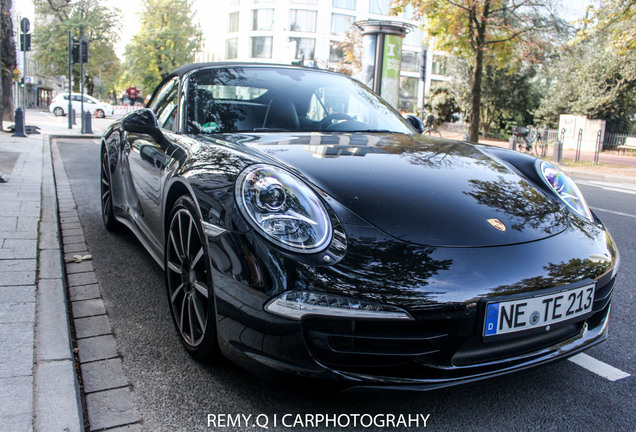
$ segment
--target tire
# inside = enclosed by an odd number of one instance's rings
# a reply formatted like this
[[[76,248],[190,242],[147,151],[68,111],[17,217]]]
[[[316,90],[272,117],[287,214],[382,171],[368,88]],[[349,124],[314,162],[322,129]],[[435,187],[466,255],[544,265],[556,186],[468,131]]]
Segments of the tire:
[[[53,112],[55,116],[63,116],[65,114],[63,108],[59,107],[55,107],[57,108],[54,108]]]
[[[209,256],[207,245],[196,206],[190,196],[182,196],[174,203],[166,232],[165,257],[165,269],[167,296],[174,323],[182,343],[189,353],[198,360],[208,362],[218,359],[220,355],[217,335],[215,306]]]
[[[95,111],[97,119],[98,118],[105,118],[105,114],[103,110],[102,109],[98,109]]]
[[[111,182],[112,179],[108,154],[103,147],[101,154],[101,165],[100,186],[102,214],[103,223],[107,230],[114,231],[118,229],[119,225],[114,216]]]

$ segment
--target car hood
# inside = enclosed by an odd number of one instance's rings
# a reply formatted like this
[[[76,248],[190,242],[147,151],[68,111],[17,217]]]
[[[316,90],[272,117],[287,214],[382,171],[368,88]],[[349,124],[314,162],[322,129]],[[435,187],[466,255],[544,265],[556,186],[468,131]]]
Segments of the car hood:
[[[272,158],[300,173],[318,188],[345,206],[367,222],[391,236],[412,244],[451,247],[472,247],[508,245],[534,241],[554,235],[566,229],[568,224],[566,215],[558,203],[529,181],[501,161],[490,156],[477,147],[464,142],[398,134],[324,134],[308,133],[304,134],[270,134],[225,136],[226,140],[249,147],[268,159]]]

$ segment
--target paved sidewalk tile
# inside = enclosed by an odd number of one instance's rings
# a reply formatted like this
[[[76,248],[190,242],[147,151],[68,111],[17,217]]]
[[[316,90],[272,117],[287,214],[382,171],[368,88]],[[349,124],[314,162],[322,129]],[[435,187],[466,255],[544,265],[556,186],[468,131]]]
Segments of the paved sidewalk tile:
[[[82,375],[84,386],[85,393],[91,393],[120,387],[124,387],[128,385],[128,381],[124,374],[121,358],[114,358],[114,359],[85,363],[81,365]]]
[[[86,399],[89,415],[89,420],[92,429],[100,429],[126,425],[132,423],[139,422],[141,419],[137,411],[134,407],[132,393],[129,387],[88,394]]]

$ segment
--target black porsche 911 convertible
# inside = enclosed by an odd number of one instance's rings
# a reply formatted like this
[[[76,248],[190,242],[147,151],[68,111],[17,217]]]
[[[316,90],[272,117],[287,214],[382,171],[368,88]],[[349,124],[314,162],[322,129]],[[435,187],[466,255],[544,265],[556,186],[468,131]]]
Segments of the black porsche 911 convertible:
[[[104,225],[110,230],[123,225],[133,232],[165,271],[167,298],[182,344],[198,359],[207,360],[223,355],[247,367],[368,386],[374,385],[428,389],[482,379],[527,368],[570,356],[605,340],[619,255],[612,237],[587,204],[573,181],[553,164],[511,150],[423,136],[418,118],[404,118],[359,82],[339,74],[300,67],[247,64],[210,63],[183,66],[162,81],[146,108],[131,113],[109,127],[102,140],[101,190]]]

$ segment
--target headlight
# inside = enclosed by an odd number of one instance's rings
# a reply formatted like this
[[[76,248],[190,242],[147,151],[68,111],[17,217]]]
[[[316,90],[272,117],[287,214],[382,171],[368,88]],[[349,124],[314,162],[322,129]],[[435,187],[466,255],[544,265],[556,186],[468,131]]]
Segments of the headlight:
[[[270,241],[291,251],[305,253],[314,253],[329,245],[332,234],[331,222],[326,210],[317,196],[311,188],[288,172],[275,167],[263,164],[251,165],[239,175],[234,189],[238,205],[250,224]]]
[[[362,318],[405,319],[412,320],[413,318],[404,310],[394,306],[385,305],[366,300],[325,293],[304,291],[290,291],[282,294],[269,301],[265,306],[265,310],[273,314],[300,321],[306,315],[316,315],[337,317]]]
[[[593,221],[592,214],[582,194],[572,179],[560,169],[545,161],[541,163],[540,171],[543,177],[547,183],[570,209],[590,221]]]

